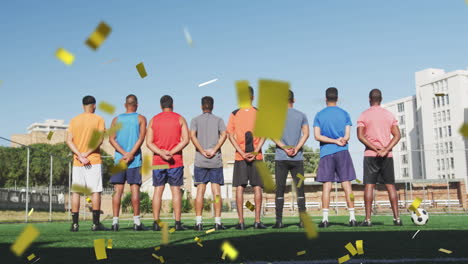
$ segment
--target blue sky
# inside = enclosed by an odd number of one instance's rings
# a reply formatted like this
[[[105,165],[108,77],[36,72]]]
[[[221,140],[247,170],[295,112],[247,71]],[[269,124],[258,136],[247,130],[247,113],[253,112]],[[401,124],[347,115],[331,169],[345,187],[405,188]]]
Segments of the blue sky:
[[[149,118],[159,112],[159,97],[167,93],[175,98],[175,109],[189,120],[199,114],[199,100],[204,94],[215,97],[215,113],[227,120],[230,112],[236,108],[235,80],[248,79],[256,89],[259,77],[289,81],[297,97],[296,107],[307,114],[311,123],[316,112],[324,106],[324,89],[334,85],[340,90],[340,105],[350,112],[354,124],[361,111],[368,107],[366,96],[371,88],[381,88],[385,99],[390,100],[414,94],[414,72],[431,67],[444,69],[448,71],[467,68],[468,42],[468,8],[463,0],[441,1],[437,0],[387,1],[363,0],[299,1],[175,1],[5,1],[0,4],[0,34],[2,41],[0,52],[0,88],[2,102],[0,106],[0,136],[9,138],[12,134],[25,132],[28,125],[50,118],[68,120],[81,112],[81,98],[88,94],[121,107],[127,94],[134,93],[139,97],[141,113]],[[101,20],[112,26],[112,33],[96,53],[83,43]],[[69,67],[57,60],[53,53],[62,46],[76,55],[75,63]],[[362,146],[355,138],[355,129],[349,146],[358,169],[361,164]],[[134,66],[143,60],[148,73],[148,78],[140,79]],[[192,48],[186,43],[183,32],[185,25],[189,30],[195,43]],[[218,77],[218,82],[200,88],[196,85]],[[317,143],[311,138],[307,144],[318,147]],[[109,123],[113,117],[101,113]]]

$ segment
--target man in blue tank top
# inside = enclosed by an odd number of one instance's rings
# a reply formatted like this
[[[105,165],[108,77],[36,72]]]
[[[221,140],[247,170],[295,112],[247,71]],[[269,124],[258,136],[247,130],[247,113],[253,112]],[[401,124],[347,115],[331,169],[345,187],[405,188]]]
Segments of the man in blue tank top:
[[[136,112],[138,107],[138,101],[135,95],[131,94],[126,97],[125,107],[126,112],[114,118],[111,127],[111,132],[117,125],[122,127],[117,132],[110,134],[109,139],[110,143],[115,149],[114,163],[117,164],[122,161],[127,164],[127,169],[112,175],[110,181],[114,186],[114,193],[112,201],[113,207],[113,216],[112,231],[119,231],[119,226],[118,221],[119,217],[121,198],[123,192],[125,181],[130,184],[131,192],[131,198],[134,215],[134,230],[139,231],[146,230],[140,220],[140,187],[142,183],[142,179],[140,169],[142,165],[142,156],[140,148],[145,138],[146,130],[146,118]]]

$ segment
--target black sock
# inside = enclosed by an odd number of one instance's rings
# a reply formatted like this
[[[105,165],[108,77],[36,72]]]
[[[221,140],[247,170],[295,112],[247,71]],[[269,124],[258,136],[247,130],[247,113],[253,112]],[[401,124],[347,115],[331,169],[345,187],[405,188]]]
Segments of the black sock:
[[[93,217],[93,224],[99,224],[100,220],[100,210],[94,210],[92,211]]]
[[[176,226],[177,225],[180,225],[181,223],[181,221],[175,221]]]
[[[71,213],[72,217],[73,224],[78,224],[79,218],[79,212],[73,212]]]

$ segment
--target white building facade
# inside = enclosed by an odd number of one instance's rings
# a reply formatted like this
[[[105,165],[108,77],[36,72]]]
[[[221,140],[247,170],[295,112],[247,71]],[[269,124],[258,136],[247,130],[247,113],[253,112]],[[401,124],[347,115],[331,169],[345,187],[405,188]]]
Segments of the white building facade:
[[[47,119],[44,123],[34,123],[30,125],[27,129],[29,134],[30,133],[34,131],[46,132],[47,133],[51,131],[63,130],[67,130],[68,126],[69,125],[66,125],[64,120]]]

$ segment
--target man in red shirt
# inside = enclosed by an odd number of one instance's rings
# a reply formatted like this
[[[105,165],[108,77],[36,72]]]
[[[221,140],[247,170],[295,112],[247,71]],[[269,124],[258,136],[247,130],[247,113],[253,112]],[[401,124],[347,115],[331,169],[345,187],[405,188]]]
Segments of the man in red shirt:
[[[254,191],[255,213],[255,219],[254,228],[259,229],[263,229],[267,227],[260,221],[260,217],[262,201],[262,192],[263,182],[255,167],[255,160],[263,160],[261,149],[265,141],[264,138],[253,137],[253,130],[255,125],[255,121],[257,109],[251,106],[247,108],[238,109],[232,112],[229,119],[227,130],[230,141],[236,149],[234,170],[233,175],[233,187],[236,187],[236,201],[239,223],[235,229],[244,230],[245,226],[243,214],[243,198],[244,190],[248,183],[253,187]],[[253,100],[253,88],[249,87],[251,103]]]
[[[182,116],[173,111],[173,101],[172,97],[168,95],[163,95],[160,100],[162,112],[156,115],[150,120],[147,131],[146,143],[149,149],[154,153],[153,160],[153,184],[154,188],[153,203],[152,202],[154,220],[153,227],[153,231],[159,231],[160,227],[158,223],[159,219],[163,193],[166,183],[169,183],[171,189],[173,206],[175,219],[175,230],[183,230],[187,229],[181,224],[181,209],[182,205],[181,201],[182,197],[180,187],[183,186],[183,172],[184,168],[183,164],[182,151],[189,142],[189,133],[186,121]]]

